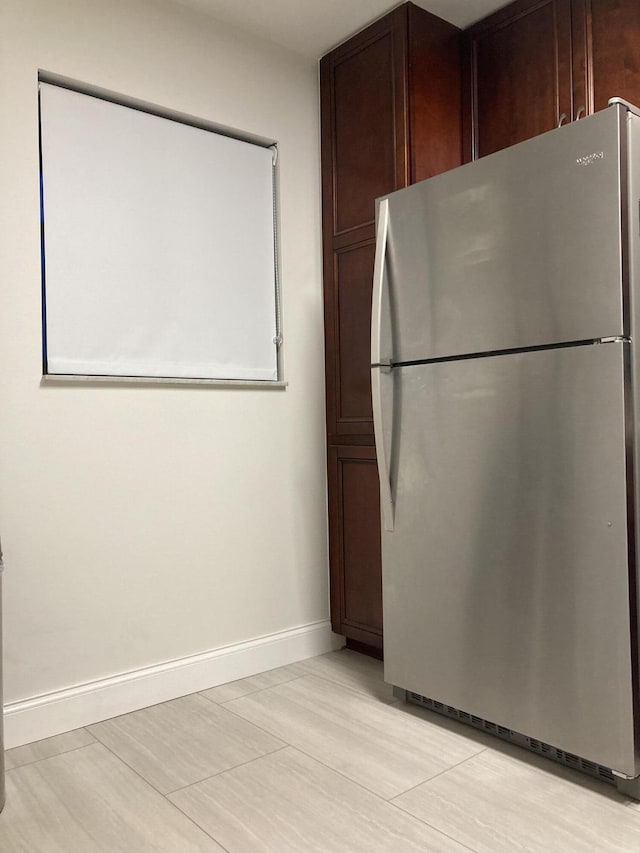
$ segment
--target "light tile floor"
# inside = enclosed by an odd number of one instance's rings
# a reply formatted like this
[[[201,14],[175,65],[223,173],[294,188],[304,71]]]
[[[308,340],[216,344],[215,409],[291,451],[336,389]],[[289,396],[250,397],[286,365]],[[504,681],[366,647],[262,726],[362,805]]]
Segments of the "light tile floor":
[[[479,853],[640,853],[640,805],[621,796],[612,786],[590,779],[459,724],[395,701],[383,679],[381,663],[344,650],[162,704],[7,752],[7,804],[0,818],[0,853],[260,853],[463,853],[470,850]]]

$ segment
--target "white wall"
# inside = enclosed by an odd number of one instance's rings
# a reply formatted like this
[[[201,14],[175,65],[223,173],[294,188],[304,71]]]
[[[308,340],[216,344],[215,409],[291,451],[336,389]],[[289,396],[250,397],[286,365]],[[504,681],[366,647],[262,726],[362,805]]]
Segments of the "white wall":
[[[161,0],[3,0],[0,16],[0,206],[0,528],[5,554],[4,600],[5,703],[19,711],[24,700],[95,681],[328,619],[325,487],[317,69],[312,62]],[[279,141],[284,349],[286,391],[228,390],[190,387],[48,386],[41,385],[40,247],[36,76],[39,68]]]

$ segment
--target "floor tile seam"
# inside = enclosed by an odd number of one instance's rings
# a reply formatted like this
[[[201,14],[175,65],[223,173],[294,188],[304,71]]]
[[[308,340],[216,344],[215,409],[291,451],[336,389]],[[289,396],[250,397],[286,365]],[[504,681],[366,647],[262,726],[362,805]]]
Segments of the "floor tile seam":
[[[375,697],[353,685],[330,676],[324,673],[318,673],[310,671],[300,677],[307,677],[309,676],[323,680],[342,688],[346,689],[375,703],[390,706],[396,704],[400,700],[395,699],[391,702],[387,702],[381,698]]]
[[[250,698],[248,697],[239,697],[224,704],[218,707],[223,707],[240,719],[254,726],[270,736],[279,740],[294,748],[298,748],[296,744],[286,740],[281,734],[277,734],[274,730],[269,729],[244,716],[228,706],[241,701],[245,698]],[[322,713],[316,708],[315,713],[321,718],[321,722],[328,722],[332,725],[335,725],[335,716],[334,709],[330,709],[330,714]],[[284,697],[287,704],[291,704],[291,698]],[[354,723],[362,722],[359,719],[353,718]],[[305,711],[309,709],[304,705],[300,705]],[[384,703],[380,703],[376,702],[376,705],[382,704],[384,707]],[[270,690],[275,688],[267,688]]]
[[[476,848],[471,847],[453,835],[434,825],[428,821],[413,813],[403,808],[392,801],[388,801],[390,805],[403,814],[412,818],[428,828],[458,845],[465,850],[467,850],[471,853],[480,853],[480,851]]]
[[[398,805],[393,801],[407,794],[424,785],[427,785],[442,776],[456,769],[477,757],[488,750],[488,747],[483,747],[477,752],[470,755],[453,765],[420,782],[404,791],[396,795],[388,800],[394,805]]]
[[[238,699],[231,700],[227,703],[220,704],[218,707],[224,708],[235,717],[255,727],[264,733],[288,746],[295,746],[293,744],[266,728],[243,716],[228,706],[230,703],[238,701],[246,697],[238,697]],[[273,688],[265,688],[269,690]]]
[[[162,795],[169,798],[175,794],[187,790],[192,787],[196,786],[218,777],[229,773],[272,755],[287,749],[294,748],[289,744],[283,742],[282,746],[276,748],[230,767],[226,768],[201,779],[196,780],[187,784],[167,792]]]
[[[377,798],[380,802],[392,804],[392,799],[402,795],[401,793],[392,795],[389,799],[385,797],[377,791],[370,788],[337,768],[330,765],[315,755],[308,752],[303,748],[298,745],[290,744],[290,747],[302,754],[309,759],[317,763],[326,769],[371,795]],[[424,783],[420,782],[416,787]]]
[[[96,739],[96,742],[103,746],[116,758],[120,761],[155,791],[162,796],[166,798],[171,794],[183,789],[207,780],[227,771],[251,762],[265,756],[291,746],[280,738],[274,738],[280,741],[281,745],[273,749],[263,753],[234,766],[202,778],[194,780],[185,785],[169,791],[162,790],[144,776],[115,751],[115,750],[102,741]],[[268,731],[264,734],[270,734]]]
[[[489,748],[485,747],[473,755],[469,756],[451,767],[436,774],[431,778],[420,783],[388,800],[389,805],[393,807],[400,812],[413,818],[429,828],[452,841],[471,853],[480,853],[477,849],[470,846],[448,832],[433,824],[406,808],[396,801],[417,788],[428,785],[430,782],[470,761],[488,749]]]
[[[101,743],[96,739],[94,738],[93,742],[84,744],[61,751],[48,756],[43,756],[39,758],[22,763],[10,768],[6,768],[6,773],[10,773],[15,770],[36,764],[74,752],[93,746],[97,743]]]
[[[160,796],[170,806],[178,811],[186,817],[191,824],[217,844],[227,853],[231,853],[208,832],[195,821],[192,817],[187,814],[176,804],[171,801],[166,794],[161,791],[152,783],[147,779],[103,742],[96,740],[96,742],[102,746],[118,761],[132,772],[146,786],[153,792]],[[87,746],[93,746],[96,744],[91,744]]]
[[[207,700],[206,697],[201,697],[217,709],[232,714],[234,719],[242,721],[246,726],[253,727],[264,734],[282,743],[287,743],[284,739],[278,736],[236,713],[226,706],[228,703],[218,703],[211,700]],[[103,745],[108,746],[102,739],[101,741],[99,734],[89,733],[96,738],[96,742],[102,743]],[[192,697],[200,696],[200,693],[187,694]],[[237,701],[245,697],[238,697],[238,699],[228,700],[231,702]],[[103,723],[109,723],[111,721],[106,719]],[[102,726],[102,723],[97,723],[96,727]],[[134,712],[130,713],[134,715],[139,712]],[[149,706],[149,708],[153,708],[157,706]],[[186,696],[177,698],[188,698]],[[130,716],[126,714],[121,717]],[[115,750],[110,750],[116,754]],[[140,710],[149,710],[147,708]],[[116,717],[111,719],[120,719]]]
[[[348,737],[351,733],[354,726],[358,733],[364,728],[372,731],[376,737],[380,732],[379,728],[375,725],[364,719],[360,716],[350,714],[348,715],[343,715],[339,721],[343,730]],[[241,719],[261,729],[266,733],[296,748],[300,748],[297,744],[291,741],[286,741],[282,735],[276,732],[275,728],[272,730],[268,729],[229,707],[224,706]],[[314,706],[312,710],[319,718],[321,723],[329,723],[332,727],[336,725],[335,715],[341,710],[332,706],[327,709]],[[368,704],[383,709],[393,707],[382,701],[374,699],[363,694],[358,694],[358,698],[364,697],[369,700]],[[479,754],[488,748],[485,746],[480,746],[475,752],[465,757],[462,761],[456,764],[461,763]],[[309,709],[306,704],[302,703],[293,703],[296,707],[301,707],[306,713]],[[238,699],[229,701],[228,705],[241,701],[243,697],[239,697]],[[399,746],[402,747],[406,745],[403,737],[401,736]],[[284,698],[287,705],[291,704],[291,699],[285,696]],[[395,734],[392,740],[394,743],[399,739]],[[459,734],[456,732],[451,732],[445,730],[447,734]],[[413,720],[418,719],[410,715],[409,718]],[[439,775],[447,770],[444,770],[434,775]],[[422,784],[427,779],[417,783]]]
[[[101,745],[97,740],[94,743],[86,744],[68,751],[50,756],[44,757],[33,762],[18,766],[5,770],[6,775],[12,774],[20,770],[25,767],[32,767],[38,764],[42,764],[53,760],[59,758],[72,752],[77,752],[95,747],[97,745]]]
[[[149,791],[158,795],[173,809],[181,813],[196,829],[221,847],[226,853],[230,853],[230,851],[194,820],[191,816],[187,814],[176,804],[171,801],[148,780],[143,777],[123,759],[105,744],[96,739],[94,743],[84,745],[57,755],[42,759],[31,764],[42,763],[72,752],[78,752],[82,750],[92,748],[97,745],[101,746],[117,761],[133,773],[144,785]],[[61,803],[69,815],[73,818],[73,813],[65,803]],[[23,767],[33,765],[22,765],[6,772],[10,774],[15,770],[19,770]]]
[[[339,774],[339,775],[378,797],[384,801],[388,802],[414,788],[425,783],[458,765],[478,755],[487,749],[487,747],[482,747],[476,752],[451,767],[436,774],[428,779],[422,780],[417,783],[406,791],[402,791],[387,798],[381,795],[376,791],[357,781],[313,755],[307,752],[296,743],[290,741],[286,741],[281,735],[258,724],[253,720],[249,720],[231,708],[227,707],[227,705],[237,701],[241,701],[242,697],[237,698],[219,707],[225,707],[233,714],[246,722],[249,722],[267,734],[276,738],[291,747],[299,751],[308,757],[318,762],[328,769]],[[371,700],[377,705],[381,704],[385,707],[385,703],[381,703],[375,700]]]
[[[265,687],[250,691],[240,696],[229,699],[223,702],[219,702],[205,695],[206,690],[216,689],[216,687],[211,688],[207,688],[203,691],[198,691],[197,695],[200,695],[208,701],[218,706],[223,706],[228,703],[234,701],[263,692],[266,690],[272,689],[281,685],[290,683],[307,675],[307,672],[302,675],[297,675],[292,677],[292,678],[274,685],[269,685]],[[216,685],[220,687],[225,685]]]
[[[145,777],[125,759],[121,756],[112,748],[109,745],[98,739],[97,742],[102,746],[115,758],[130,770],[143,782],[147,785],[155,792],[166,799],[165,793],[149,780]]]
[[[428,827],[434,831],[459,845],[472,853],[479,853],[476,849],[472,848],[438,828],[433,826],[426,821],[397,805],[390,799],[386,798],[377,792],[372,790],[334,767],[328,765],[316,756],[308,753],[303,749],[298,746],[292,745],[283,748],[290,748],[295,750],[307,758],[328,770],[329,772],[334,773],[357,788],[372,796],[382,804],[386,804],[392,807],[396,810]],[[232,768],[227,771],[222,771],[226,773],[232,772],[236,768]],[[458,764],[460,764],[475,756],[471,756]],[[422,782],[415,786],[416,787],[426,783]],[[397,798],[403,794],[398,794]]]
[[[374,696],[346,682],[337,680],[323,674],[319,674],[314,672],[306,672],[289,681],[267,687],[222,703],[215,703],[222,707],[227,707],[230,703],[238,701],[267,691],[274,690],[286,685],[305,678],[312,678],[321,680],[366,700],[378,706],[389,707],[393,707],[399,704],[398,699],[392,702],[388,702],[383,699]]]
[[[226,853],[233,853],[225,846],[214,836],[203,827],[192,817],[177,804],[166,798],[170,804],[193,824],[197,828],[202,832],[216,844]]]
[[[347,782],[354,786],[358,789],[372,796],[381,804],[385,804],[391,806],[395,810],[427,827],[442,836],[459,845],[460,847],[473,853],[479,853],[476,848],[472,848],[445,832],[406,810],[398,806],[390,800],[385,798],[375,791],[373,791],[335,768],[326,764],[315,756],[308,753],[299,747],[291,745],[286,745],[277,750],[264,756],[259,757],[236,767],[225,770],[208,778],[214,778],[228,774],[233,773],[234,770],[265,758],[278,752],[288,749],[292,749],[303,755],[313,762],[327,769],[330,773],[334,773]],[[170,793],[168,797],[175,793],[186,790],[193,786],[187,786]],[[220,844],[219,840],[212,836],[213,840]],[[182,812],[182,808],[173,802]],[[193,783],[194,786],[201,783]]]

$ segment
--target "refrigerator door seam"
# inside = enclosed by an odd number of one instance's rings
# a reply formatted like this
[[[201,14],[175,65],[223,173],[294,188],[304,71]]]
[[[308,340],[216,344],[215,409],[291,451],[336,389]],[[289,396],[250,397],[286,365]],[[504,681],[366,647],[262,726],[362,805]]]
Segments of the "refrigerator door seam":
[[[495,350],[490,351],[465,353],[449,356],[393,362],[389,365],[393,368],[423,365],[501,356],[531,352],[542,352],[550,350],[598,345],[610,343],[631,343],[631,339],[626,336],[610,336],[600,338],[527,347]],[[380,365],[371,365],[375,368]]]

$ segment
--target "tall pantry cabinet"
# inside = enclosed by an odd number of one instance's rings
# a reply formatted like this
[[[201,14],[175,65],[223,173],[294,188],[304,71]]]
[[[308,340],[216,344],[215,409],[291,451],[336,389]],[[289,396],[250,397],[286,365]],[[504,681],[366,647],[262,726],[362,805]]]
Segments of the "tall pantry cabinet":
[[[371,295],[375,242],[375,198],[456,166],[462,163],[460,30],[410,3],[403,4],[325,56],[320,63],[321,101],[323,225],[329,516],[332,626],[351,646],[382,654],[382,607],[378,479],[375,459],[370,388],[370,337]]]

